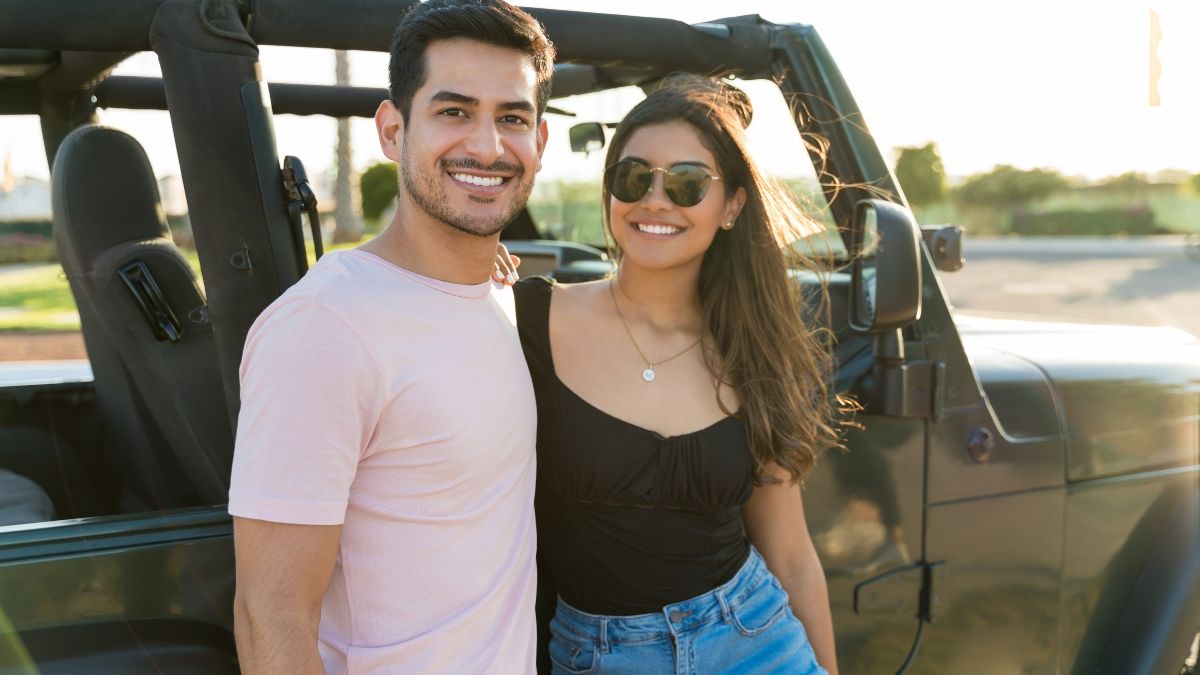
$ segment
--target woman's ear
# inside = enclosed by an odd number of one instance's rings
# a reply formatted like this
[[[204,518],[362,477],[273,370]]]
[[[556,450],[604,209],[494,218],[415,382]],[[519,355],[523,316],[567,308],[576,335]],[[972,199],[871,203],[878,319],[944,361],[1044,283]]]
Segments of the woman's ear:
[[[724,222],[735,222],[744,206],[747,198],[747,194],[745,188],[739,187],[732,197],[727,200],[726,205]]]

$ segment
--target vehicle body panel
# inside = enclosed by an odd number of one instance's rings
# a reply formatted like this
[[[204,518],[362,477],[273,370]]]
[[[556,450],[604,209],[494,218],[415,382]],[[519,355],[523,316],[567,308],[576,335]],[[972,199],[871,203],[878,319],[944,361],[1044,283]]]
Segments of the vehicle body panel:
[[[1082,325],[973,318],[960,322],[968,349],[980,345],[1024,358],[1044,371],[1062,408],[1062,418],[1069,448],[1068,480],[1073,482],[1156,469],[1196,465],[1200,438],[1200,340],[1178,329]]]

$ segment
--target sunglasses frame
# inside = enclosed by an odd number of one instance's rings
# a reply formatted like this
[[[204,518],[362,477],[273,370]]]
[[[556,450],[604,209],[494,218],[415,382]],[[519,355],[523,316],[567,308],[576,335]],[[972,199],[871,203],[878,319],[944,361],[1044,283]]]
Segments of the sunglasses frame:
[[[609,194],[623,203],[635,203],[645,198],[654,188],[654,174],[661,171],[663,175],[663,186],[664,192],[670,201],[678,207],[687,208],[697,205],[706,198],[709,188],[714,181],[722,181],[721,177],[711,173],[704,165],[693,162],[681,162],[669,168],[653,167],[645,162],[627,157],[605,168],[604,175]],[[635,198],[627,200],[618,195],[614,189],[611,174],[615,169],[624,164],[631,164],[645,168],[649,171],[651,179],[644,192]],[[703,172],[707,179],[704,183],[698,198],[694,203],[681,203],[677,200],[673,190],[668,186],[668,177],[675,176],[671,171],[684,166],[696,168]]]

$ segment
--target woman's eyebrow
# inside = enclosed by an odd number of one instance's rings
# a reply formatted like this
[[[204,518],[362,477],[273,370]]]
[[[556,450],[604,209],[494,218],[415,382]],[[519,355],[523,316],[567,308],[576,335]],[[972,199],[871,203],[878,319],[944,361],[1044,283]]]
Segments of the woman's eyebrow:
[[[681,160],[668,165],[668,168],[672,168],[681,165],[693,165],[702,167],[711,171],[715,170],[705,162],[701,160]],[[651,166],[651,163],[646,159],[633,155],[628,155],[622,158],[622,161],[629,160],[636,161]]]

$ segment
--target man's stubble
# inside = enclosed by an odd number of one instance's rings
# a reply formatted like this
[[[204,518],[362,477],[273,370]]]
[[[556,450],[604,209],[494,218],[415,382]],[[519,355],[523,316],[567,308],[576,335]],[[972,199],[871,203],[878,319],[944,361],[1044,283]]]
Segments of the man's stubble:
[[[489,166],[468,158],[439,160],[439,167],[442,172],[452,169],[471,169],[515,173],[509,180],[518,182],[507,208],[497,216],[474,216],[454,211],[438,176],[418,169],[411,155],[409,143],[405,142],[401,154],[400,171],[401,181],[407,193],[420,208],[437,220],[457,230],[474,236],[485,237],[493,236],[514,220],[529,198],[533,184],[533,174],[528,174],[522,166],[505,162],[497,162]],[[470,194],[469,199],[483,204],[487,201]]]

